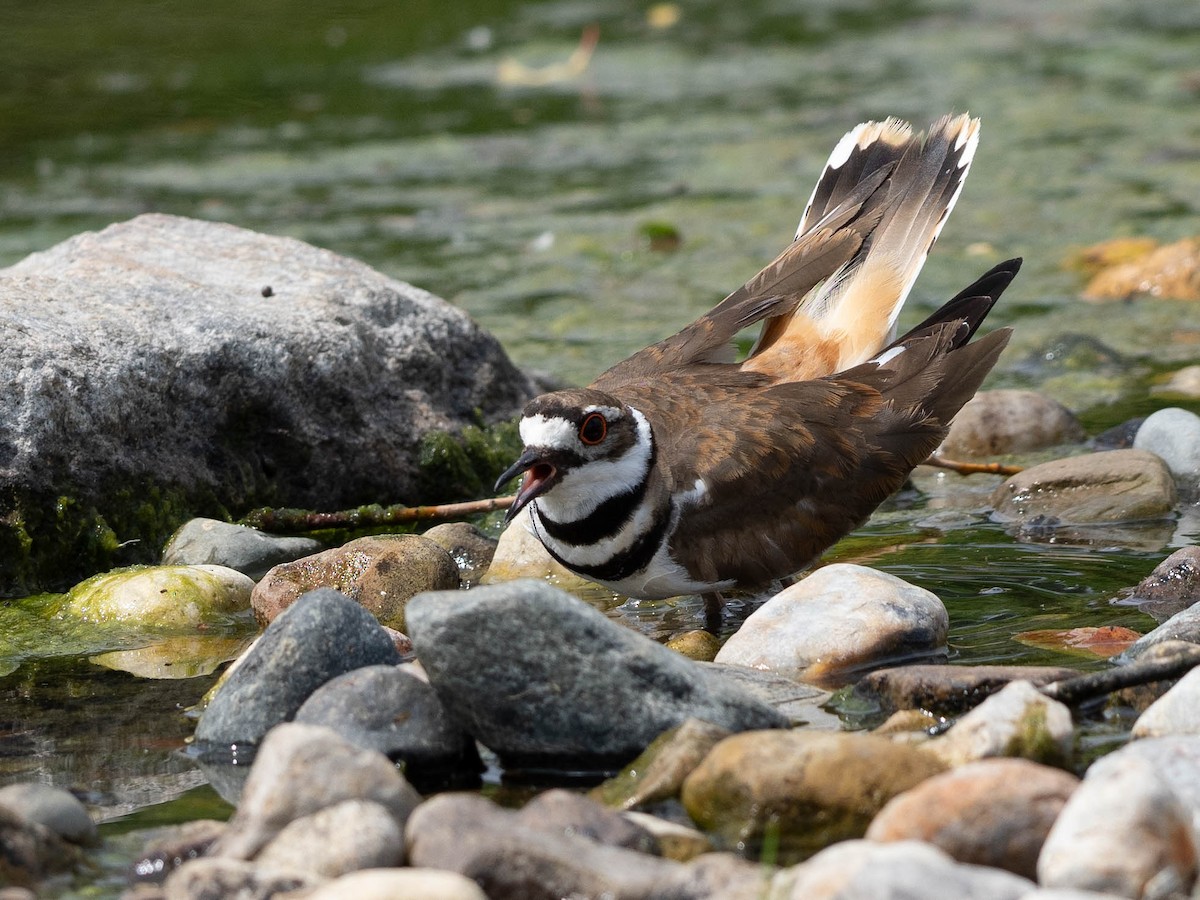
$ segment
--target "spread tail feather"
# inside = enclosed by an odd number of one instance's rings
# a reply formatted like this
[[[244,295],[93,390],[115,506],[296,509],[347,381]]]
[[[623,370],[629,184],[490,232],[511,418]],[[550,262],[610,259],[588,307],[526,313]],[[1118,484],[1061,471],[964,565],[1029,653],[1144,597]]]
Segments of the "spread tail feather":
[[[909,125],[896,119],[860,124],[837,144],[810,198],[796,235],[800,240],[862,183],[885,167],[889,169],[879,201],[882,205],[877,223],[848,262],[789,309],[768,319],[745,367],[791,381],[817,377],[858,364],[871,357],[893,337],[899,311],[961,191],[978,142],[979,120],[964,115],[941,117],[931,128],[928,137],[914,135]]]

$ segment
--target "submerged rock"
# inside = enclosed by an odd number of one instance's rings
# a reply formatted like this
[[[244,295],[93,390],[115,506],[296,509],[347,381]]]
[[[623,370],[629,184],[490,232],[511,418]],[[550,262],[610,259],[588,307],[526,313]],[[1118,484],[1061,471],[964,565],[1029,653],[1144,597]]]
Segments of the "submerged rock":
[[[394,534],[360,538],[336,548],[272,568],[255,587],[251,600],[256,618],[265,626],[304,593],[319,588],[332,588],[359,603],[383,624],[401,632],[405,631],[405,608],[410,598],[423,591],[458,589],[460,571],[449,553],[432,541],[416,535]]]
[[[718,743],[683,783],[682,801],[692,819],[705,830],[717,832],[728,846],[743,844],[759,847],[769,831],[778,834],[780,854],[786,859],[806,855],[832,842],[862,835],[873,817],[892,798],[945,769],[941,762],[917,749],[875,735],[796,731],[750,732],[732,736]]]
[[[1052,520],[1056,523],[1100,523],[1164,517],[1170,514],[1176,502],[1176,492],[1170,471],[1157,455],[1142,450],[1131,449],[1102,452],[1056,460],[1031,467],[1011,477],[996,489],[992,497],[995,517],[1001,521]]]
[[[1083,440],[1085,433],[1077,418],[1058,402],[1036,391],[1007,389],[978,392],[955,416],[940,450],[950,457],[978,458],[1040,449]]]
[[[731,636],[716,656],[716,662],[760,668],[811,681],[834,678],[860,668],[918,656],[928,656],[944,649],[949,622],[945,607],[934,594],[887,573],[852,564],[832,564],[820,568],[766,602]]]
[[[497,753],[509,765],[613,768],[628,762],[661,733],[693,716],[735,731],[786,726],[788,719],[744,690],[644,636],[614,622],[594,608],[540,581],[520,581],[457,592],[432,592],[416,596],[408,606],[409,633],[431,683],[449,711],[474,737]]]
[[[26,592],[111,566],[113,561],[148,562],[188,513],[210,514],[265,505],[336,509],[387,499],[445,498],[464,492],[464,486],[420,469],[424,441],[477,424],[481,413],[489,422],[508,421],[537,390],[508,360],[498,342],[452,305],[357,262],[288,238],[262,235],[228,225],[153,214],[77,236],[0,271],[0,316],[6,323],[0,370],[0,483],[0,543],[10,548],[0,566],[0,593]]]
[[[370,614],[360,606],[336,591],[325,589],[307,593],[273,622],[217,689],[196,728],[196,741],[203,746],[228,748],[232,745],[257,744],[275,725],[289,720],[317,688],[344,672],[371,665],[400,663],[400,657],[389,637]]]
[[[207,518],[196,518],[188,521],[172,535],[163,551],[162,560],[163,565],[219,565],[234,569],[257,581],[270,569],[276,565],[316,553],[323,545],[311,538],[268,534],[250,527]]]
[[[857,697],[877,703],[883,712],[888,714],[901,710],[921,709],[943,717],[957,715],[972,708],[1013,681],[1024,680],[1038,686],[1079,674],[1073,669],[1043,666],[1001,666],[911,665],[879,670],[867,674],[855,684],[854,692]]]
[[[1152,393],[1177,394],[1189,397],[1200,397],[1200,365],[1191,365],[1180,369],[1173,373],[1167,382],[1152,389]]]
[[[1157,565],[1121,602],[1132,604],[1161,622],[1182,611],[1200,601],[1200,547],[1190,546],[1177,550]]]
[[[125,623],[165,629],[194,628],[203,624],[226,623],[230,617],[249,609],[253,581],[243,574],[227,567],[210,565],[190,566],[137,566],[96,575],[73,588],[65,598],[64,613],[88,621],[100,623]]]
[[[97,829],[83,804],[71,793],[65,789],[39,783],[13,783],[0,788],[0,805],[26,820],[43,826],[64,840],[80,845],[88,845],[97,842]]]
[[[1081,294],[1085,299],[1099,301],[1125,300],[1141,295],[1165,299],[1188,300],[1200,300],[1200,238],[1186,238],[1170,244],[1151,248],[1147,245],[1146,252],[1129,256],[1112,265],[1101,266]]]

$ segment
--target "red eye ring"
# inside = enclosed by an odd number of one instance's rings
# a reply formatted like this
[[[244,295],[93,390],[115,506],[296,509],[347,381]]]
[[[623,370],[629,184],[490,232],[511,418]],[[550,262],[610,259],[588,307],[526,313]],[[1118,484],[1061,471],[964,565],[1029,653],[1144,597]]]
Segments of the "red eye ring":
[[[585,417],[579,428],[579,439],[584,445],[593,446],[600,444],[606,438],[608,423],[604,416],[598,412],[592,412]]]

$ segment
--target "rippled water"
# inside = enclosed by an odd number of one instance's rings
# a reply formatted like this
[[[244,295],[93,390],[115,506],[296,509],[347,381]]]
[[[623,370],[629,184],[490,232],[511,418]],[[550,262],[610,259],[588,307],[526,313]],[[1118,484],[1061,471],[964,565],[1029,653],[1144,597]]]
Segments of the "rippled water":
[[[686,323],[771,259],[788,238],[828,151],[848,126],[891,114],[926,123],[947,110],[982,115],[983,137],[971,179],[904,315],[911,322],[1004,256],[1024,255],[1027,266],[992,318],[1018,329],[992,385],[1036,385],[1079,411],[1092,432],[1163,404],[1147,390],[1156,374],[1200,357],[1200,329],[1193,308],[1167,302],[1080,306],[1079,277],[1062,266],[1075,248],[1116,235],[1187,236],[1200,230],[1200,6],[1192,0],[1005,0],[998,2],[822,0],[642,5],[617,2],[338,4],[338,12],[270,0],[252,5],[67,0],[51,5],[6,3],[0,46],[0,266],[74,234],[151,210],[216,219],[327,246],[447,297],[499,335],[517,362],[568,383],[583,383],[614,361]],[[859,559],[931,588],[948,602],[955,661],[1077,662],[1012,641],[1024,629],[1115,623],[1145,630],[1150,619],[1107,602],[1143,576],[1166,551],[1200,534],[1193,521],[1096,535],[1088,545],[1022,543],[986,519],[987,480],[962,488],[944,480],[921,484],[925,499],[887,508],[833,557]],[[20,775],[90,782],[99,776],[79,760],[98,749],[120,778],[176,771],[172,752],[189,728],[176,709],[197,699],[210,678],[163,684],[99,670],[69,650],[60,661],[26,662],[0,682],[8,728],[0,737],[4,781]],[[613,614],[657,637],[696,625],[696,609],[686,603],[620,605]],[[596,50],[583,74],[534,86],[503,83],[502,72],[564,64],[590,26],[600,27]],[[665,225],[681,237],[672,253],[652,248],[648,233]]]

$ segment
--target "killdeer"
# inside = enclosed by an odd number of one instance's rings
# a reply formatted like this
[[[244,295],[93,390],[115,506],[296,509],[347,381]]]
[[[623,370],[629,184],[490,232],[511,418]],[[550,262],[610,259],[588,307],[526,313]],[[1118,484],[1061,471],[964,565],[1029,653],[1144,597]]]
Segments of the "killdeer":
[[[528,507],[528,524],[552,556],[570,570],[626,596],[644,599],[703,593],[710,613],[720,608],[722,591],[758,589],[797,572],[866,519],[942,441],[952,417],[974,394],[1009,340],[1008,328],[967,343],[1020,267],[1018,258],[995,267],[898,340],[894,338],[898,313],[962,188],[978,141],[979,120],[948,116],[936,121],[925,138],[897,119],[860,124],[837,144],[805,209],[794,240],[774,261],[696,322],[605,371],[588,387],[543,394],[526,405],[519,427],[525,450],[496,484],[524,475],[507,520]],[[762,329],[746,360],[733,362],[732,340],[739,331],[761,321]]]

